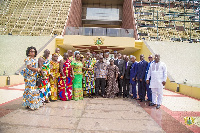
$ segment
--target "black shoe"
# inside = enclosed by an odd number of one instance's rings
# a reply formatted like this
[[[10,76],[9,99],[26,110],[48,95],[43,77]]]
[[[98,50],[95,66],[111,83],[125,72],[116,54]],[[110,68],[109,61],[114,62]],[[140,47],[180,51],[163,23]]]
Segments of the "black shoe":
[[[143,102],[145,100],[141,99],[140,102]]]
[[[138,100],[142,100],[139,98],[135,99]]]
[[[159,109],[161,105],[157,105],[156,108],[157,109]]]
[[[137,99],[134,97],[130,98],[133,99]]]
[[[150,102],[149,106],[154,106],[156,105],[152,102]]]

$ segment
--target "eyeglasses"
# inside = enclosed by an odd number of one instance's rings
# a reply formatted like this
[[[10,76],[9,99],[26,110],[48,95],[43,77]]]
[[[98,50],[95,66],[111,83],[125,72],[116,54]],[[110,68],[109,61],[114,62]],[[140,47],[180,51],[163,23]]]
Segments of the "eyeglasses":
[[[102,59],[104,58],[99,58]]]
[[[35,51],[29,51],[32,52],[37,52]]]

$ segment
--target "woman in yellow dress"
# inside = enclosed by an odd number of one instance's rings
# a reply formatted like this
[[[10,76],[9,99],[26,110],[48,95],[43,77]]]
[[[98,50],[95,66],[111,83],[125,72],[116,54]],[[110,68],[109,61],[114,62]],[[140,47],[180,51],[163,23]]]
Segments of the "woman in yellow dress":
[[[59,54],[55,53],[53,54],[52,55],[52,60],[50,62],[50,77],[51,93],[51,97],[50,97],[52,101],[54,101],[58,99],[58,88],[57,86],[59,74],[59,62],[57,61],[58,59],[58,55]]]

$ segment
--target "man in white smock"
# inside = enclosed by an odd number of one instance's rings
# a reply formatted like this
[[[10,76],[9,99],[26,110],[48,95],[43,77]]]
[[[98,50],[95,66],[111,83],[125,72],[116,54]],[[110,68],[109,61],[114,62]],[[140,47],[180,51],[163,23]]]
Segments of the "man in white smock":
[[[150,85],[151,90],[152,88],[152,103],[151,101],[150,106],[153,106],[157,104],[156,109],[159,109],[162,103],[163,91],[163,89],[166,83],[167,75],[167,69],[165,63],[161,62],[160,61],[160,55],[156,54],[155,57],[155,62],[153,62],[150,66],[147,76],[146,83],[149,84],[149,80],[151,76]]]

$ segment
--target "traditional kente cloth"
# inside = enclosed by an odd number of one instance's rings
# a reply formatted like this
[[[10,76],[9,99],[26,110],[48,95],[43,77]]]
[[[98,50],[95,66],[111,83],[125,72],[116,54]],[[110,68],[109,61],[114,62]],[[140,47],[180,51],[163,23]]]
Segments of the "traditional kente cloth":
[[[83,65],[81,61],[78,62],[74,60],[72,60],[71,65],[75,66],[74,67],[73,69],[74,71],[73,89],[73,99],[77,101],[78,100],[80,99],[81,100],[83,99],[83,95],[82,80],[83,76],[82,71]]]
[[[58,96],[58,89],[57,88],[58,78],[60,74],[59,71],[59,63],[57,62],[50,61],[51,68],[50,66],[50,72],[52,76],[50,76],[50,80],[51,90],[51,100],[57,100]]]
[[[85,70],[83,76],[83,86],[84,94],[90,94],[95,93],[95,87],[94,74],[94,70],[92,71]],[[88,60],[84,61],[85,67],[86,68],[91,68],[93,69],[96,62],[96,60],[92,59],[93,60]]]
[[[75,57],[71,56],[72,57],[69,57],[70,62],[75,61]]]
[[[41,73],[38,74],[38,78],[41,77],[43,78],[42,81],[42,83],[38,86],[40,94],[40,97],[44,103],[45,100],[49,100],[50,94],[51,96],[50,87],[50,83],[49,79],[50,73],[50,62],[49,60],[44,58],[45,57],[40,57],[42,58],[46,61],[43,62],[42,68],[43,74],[46,78],[44,79],[45,78],[41,76],[43,75]]]
[[[118,67],[116,65],[110,66],[112,65],[108,65],[107,68],[107,73],[108,71],[107,76],[107,81],[106,94],[108,98],[114,98],[115,94],[119,92],[118,83],[116,79],[116,76],[119,71]]]
[[[72,73],[71,62],[68,58],[64,63],[63,66],[63,70],[62,70],[64,74],[66,77],[66,79],[62,78],[62,74],[60,72],[60,76],[58,80],[58,85],[59,95],[60,99],[64,101],[69,100],[73,99],[72,98]]]
[[[28,57],[24,60],[25,62],[26,68],[23,69],[20,73],[23,75],[25,83],[25,89],[23,95],[23,101],[22,106],[24,106],[28,107],[32,109],[36,109],[40,107],[41,105],[42,107],[42,101],[39,95],[39,91],[36,87],[36,82],[37,72],[31,70],[27,68],[27,65],[31,65],[31,67],[36,68],[37,68],[37,60],[35,59],[33,59],[29,57]]]

